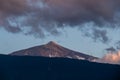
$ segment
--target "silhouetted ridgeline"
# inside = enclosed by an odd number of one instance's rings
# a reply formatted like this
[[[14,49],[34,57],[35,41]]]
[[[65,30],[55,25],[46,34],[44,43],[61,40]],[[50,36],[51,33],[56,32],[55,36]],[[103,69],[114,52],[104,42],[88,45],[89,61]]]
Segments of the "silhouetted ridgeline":
[[[89,62],[90,61],[79,60],[63,58],[51,58],[39,57],[21,56],[10,56],[0,55],[0,80],[120,80],[120,67],[119,65],[115,65],[105,64]]]

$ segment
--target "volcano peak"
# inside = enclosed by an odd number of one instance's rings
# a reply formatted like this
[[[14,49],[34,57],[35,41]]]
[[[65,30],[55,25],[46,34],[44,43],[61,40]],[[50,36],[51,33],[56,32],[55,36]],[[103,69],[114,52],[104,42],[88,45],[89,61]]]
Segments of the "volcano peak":
[[[59,47],[61,46],[54,41],[51,41],[46,44],[45,45],[45,46],[54,47],[58,47],[59,45]]]
[[[24,56],[22,55],[33,56],[38,56],[53,57],[59,57],[70,58],[75,59],[90,60],[94,60],[98,58],[89,55],[74,51],[64,47],[60,45],[53,41],[51,41],[49,42],[48,43],[43,45],[37,46],[30,48],[18,51],[12,53],[9,55],[17,55]]]
[[[48,45],[52,45],[50,44],[54,45],[52,44],[56,45],[58,44],[54,41],[51,41],[46,44]]]

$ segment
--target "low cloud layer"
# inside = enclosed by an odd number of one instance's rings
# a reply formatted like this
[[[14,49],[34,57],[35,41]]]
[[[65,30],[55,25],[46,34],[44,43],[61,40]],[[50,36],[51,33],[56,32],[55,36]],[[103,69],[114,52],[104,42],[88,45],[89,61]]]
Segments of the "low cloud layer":
[[[82,28],[86,29],[86,27],[80,25],[85,24],[94,23],[93,28],[91,28],[92,34],[91,32],[89,36],[96,40],[98,39],[99,40],[103,42],[107,42],[108,40],[107,31],[106,29],[120,27],[116,25],[119,25],[120,15],[120,0],[0,0],[0,26],[9,32],[14,33],[22,33],[26,35],[33,35],[37,37],[44,37],[48,34],[54,35],[59,34],[59,29],[66,27],[79,27],[81,30]],[[85,33],[85,34],[90,32],[82,32]]]
[[[112,53],[110,53],[106,54],[103,58],[99,59],[98,62],[106,63],[115,64],[120,64],[120,51]]]

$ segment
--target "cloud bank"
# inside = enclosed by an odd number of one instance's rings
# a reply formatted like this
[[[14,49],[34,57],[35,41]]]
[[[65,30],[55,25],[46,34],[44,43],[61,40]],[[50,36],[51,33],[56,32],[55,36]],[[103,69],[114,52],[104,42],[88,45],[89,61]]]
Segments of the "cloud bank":
[[[90,35],[88,35],[94,39],[98,39],[102,41],[103,42],[108,42],[107,31],[106,29],[110,28],[114,28],[118,27],[120,18],[120,0],[0,0],[0,26],[9,32],[14,33],[22,33],[26,35],[33,35],[37,37],[45,37],[47,33],[48,34],[54,35],[59,34],[59,29],[61,29],[65,27],[77,27],[81,29],[86,29],[86,27],[80,25],[85,24],[93,23],[94,24],[92,28],[91,29],[92,33],[88,32],[84,32],[86,33],[90,33]]]
[[[112,53],[110,53],[106,54],[103,58],[100,59],[96,62],[106,63],[115,64],[120,64],[120,51]]]

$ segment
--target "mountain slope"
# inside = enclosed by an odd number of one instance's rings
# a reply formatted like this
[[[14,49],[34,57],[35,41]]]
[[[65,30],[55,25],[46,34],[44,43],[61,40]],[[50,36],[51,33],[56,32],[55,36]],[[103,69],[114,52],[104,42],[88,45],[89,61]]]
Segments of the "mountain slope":
[[[68,58],[77,59],[88,60],[93,61],[99,58],[95,57],[78,52],[74,51],[73,51],[69,49],[63,47],[52,41],[51,41],[47,44],[43,45],[30,48],[18,51],[11,53],[10,55],[25,56],[37,56],[52,57],[61,57]]]

